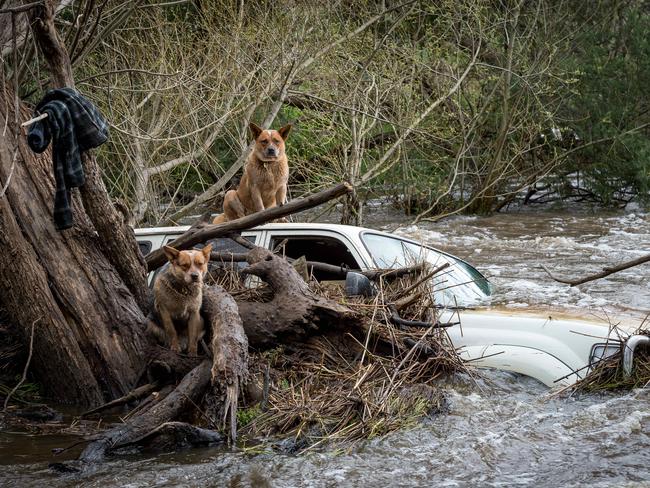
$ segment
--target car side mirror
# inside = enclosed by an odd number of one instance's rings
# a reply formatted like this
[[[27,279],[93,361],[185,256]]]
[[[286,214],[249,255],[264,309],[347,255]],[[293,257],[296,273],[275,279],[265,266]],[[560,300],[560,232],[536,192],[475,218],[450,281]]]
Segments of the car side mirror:
[[[357,272],[348,271],[346,275],[345,286],[345,290],[346,296],[359,296],[370,297],[376,295],[376,288],[366,276]]]

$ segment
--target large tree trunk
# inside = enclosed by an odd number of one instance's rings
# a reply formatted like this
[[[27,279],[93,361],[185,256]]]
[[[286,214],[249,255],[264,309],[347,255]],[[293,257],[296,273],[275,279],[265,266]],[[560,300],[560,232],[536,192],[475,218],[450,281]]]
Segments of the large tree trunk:
[[[90,405],[123,395],[133,387],[144,365],[144,316],[140,307],[146,303],[146,271],[132,231],[127,227],[111,204],[94,157],[87,154],[83,158],[87,184],[80,194],[74,195],[72,205],[75,222],[73,228],[60,232],[55,231],[52,216],[54,182],[50,149],[37,157],[27,146],[19,124],[32,116],[23,105],[15,102],[17,96],[5,81],[0,94],[0,164],[0,189],[8,183],[6,194],[0,198],[0,300],[11,320],[29,334],[32,324],[36,323],[31,369],[48,396],[58,401]],[[74,86],[68,56],[54,27],[52,0],[29,12],[35,38],[49,65],[53,87]]]
[[[36,322],[32,370],[48,395],[59,401],[92,404],[121,395],[131,389],[144,362],[141,354],[144,344],[144,317],[135,299],[114,267],[102,251],[103,246],[76,195],[73,201],[74,227],[61,233],[55,230],[52,218],[54,187],[50,150],[37,156],[28,148],[14,121],[13,94],[7,87],[0,97],[0,125],[8,129],[0,133],[0,187],[7,181],[16,152],[13,174],[5,196],[0,201],[0,241],[3,250],[0,254],[0,279],[1,301],[11,320],[28,332],[32,323]],[[20,118],[25,119],[29,114],[24,110]]]

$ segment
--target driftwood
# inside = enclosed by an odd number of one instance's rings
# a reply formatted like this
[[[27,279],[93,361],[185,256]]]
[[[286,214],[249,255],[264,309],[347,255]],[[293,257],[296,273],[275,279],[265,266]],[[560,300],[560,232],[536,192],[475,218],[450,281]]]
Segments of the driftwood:
[[[279,344],[295,344],[304,343],[309,337],[334,328],[346,328],[353,324],[355,316],[352,311],[336,302],[314,294],[295,269],[285,260],[262,248],[256,248],[249,253],[248,262],[250,266],[243,270],[242,273],[257,276],[270,285],[273,295],[269,302],[239,302],[239,311],[250,343],[254,348],[262,349],[273,347]]]
[[[237,305],[234,300],[223,288],[217,286],[205,287],[203,301],[203,312],[212,325],[212,335],[211,348],[213,359],[211,374],[214,392],[219,408],[218,416],[223,419],[224,426],[228,421],[230,424],[230,438],[233,443],[237,436],[237,420],[236,416],[239,394],[248,377],[248,340],[242,324]]]
[[[318,205],[349,192],[353,189],[348,183],[341,183],[330,188],[304,198],[295,199],[286,204],[265,210],[226,223],[192,228],[167,245],[180,250],[185,249],[208,240],[260,225]],[[166,258],[162,249],[158,249],[148,254],[145,259],[149,271],[155,270],[166,262]]]
[[[90,443],[81,454],[79,460],[86,462],[100,462],[108,452],[133,443],[148,436],[162,425],[191,409],[199,402],[210,382],[212,366],[210,360],[204,360],[184,378],[182,382],[166,397],[143,413],[112,429],[103,434],[99,439]]]
[[[545,265],[541,265],[545,272],[554,280],[561,283],[568,284],[571,286],[575,286],[602,278],[623,270],[649,262],[650,262],[650,253],[633,260],[627,261],[616,266],[608,267],[604,268],[601,272],[597,273],[581,278],[571,279],[558,277],[551,272]]]
[[[164,433],[166,441],[184,438],[182,434],[186,433],[198,443],[222,441],[224,437],[216,433],[173,422],[184,414],[196,408],[207,392],[211,424],[217,424],[216,418],[230,423],[229,439],[236,440],[236,415],[239,393],[248,376],[248,346],[261,350],[283,344],[299,345],[315,335],[352,326],[356,317],[349,309],[312,292],[290,263],[262,248],[255,248],[248,255],[249,266],[242,273],[258,276],[270,285],[273,296],[269,302],[237,302],[219,286],[209,286],[204,289],[202,313],[212,332],[211,348],[212,360],[186,356],[172,352],[164,348],[153,350],[150,375],[156,380],[183,377],[178,386],[163,399],[157,402],[149,400],[149,406],[123,423],[111,429],[87,446],[80,457],[81,461],[96,462],[115,449],[135,444],[142,445]],[[122,398],[95,410],[104,410],[125,402],[151,387],[146,386]]]
[[[136,445],[159,450],[171,450],[181,448],[211,445],[223,443],[225,439],[223,435],[215,431],[202,428],[183,422],[165,422],[143,436],[128,443],[121,444],[120,448]]]

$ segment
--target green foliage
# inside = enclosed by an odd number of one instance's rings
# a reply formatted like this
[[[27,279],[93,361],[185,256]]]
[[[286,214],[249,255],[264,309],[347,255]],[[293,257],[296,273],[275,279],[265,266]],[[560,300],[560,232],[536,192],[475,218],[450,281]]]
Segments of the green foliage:
[[[242,428],[249,424],[263,412],[258,404],[248,408],[242,409],[237,410],[237,421],[238,425]]]
[[[574,125],[585,142],[606,139],[603,143],[586,148],[568,169],[581,169],[589,187],[604,204],[618,205],[627,197],[621,193],[624,189],[635,194],[643,201],[649,201],[650,177],[650,132],[647,127],[636,132],[628,133],[650,121],[648,114],[648,101],[650,97],[650,13],[637,2],[600,2],[595,10],[590,9],[590,19],[586,20],[588,27],[579,33],[576,41],[581,48],[567,59],[567,63],[580,66],[575,92],[567,106],[566,118],[575,120]]]

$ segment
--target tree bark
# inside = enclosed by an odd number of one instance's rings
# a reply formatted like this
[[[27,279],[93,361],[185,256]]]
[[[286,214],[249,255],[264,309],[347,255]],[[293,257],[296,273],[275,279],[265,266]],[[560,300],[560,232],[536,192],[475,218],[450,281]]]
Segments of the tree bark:
[[[20,121],[30,118],[27,109],[17,102],[16,94],[5,81],[0,92],[0,125],[6,129],[0,132],[0,189],[11,179],[4,196],[0,198],[0,242],[4,251],[0,256],[0,300],[11,321],[20,326],[28,340],[32,324],[36,324],[31,372],[42,386],[45,394],[56,401],[90,406],[121,396],[131,390],[144,366],[146,339],[144,335],[145,318],[140,307],[146,304],[145,272],[132,231],[123,225],[104,188],[96,162],[91,156],[83,159],[88,184],[82,191],[85,209],[77,193],[73,193],[72,206],[75,222],[73,228],[60,232],[55,231],[52,218],[54,187],[50,149],[37,156],[28,148],[20,128]],[[54,86],[74,86],[69,58],[56,31],[53,20],[54,2],[48,1],[29,12],[36,41],[48,61]]]
[[[274,297],[268,302],[238,302],[239,311],[250,344],[257,349],[265,349],[282,344],[302,344],[310,337],[334,329],[343,329],[354,326],[357,317],[351,310],[333,301],[312,293],[308,286],[295,269],[285,260],[262,248],[256,248],[249,253],[248,261],[251,266],[243,270],[243,273],[257,276],[270,285]]]
[[[87,153],[82,156],[86,183],[80,189],[84,207],[100,239],[101,246],[109,260],[117,270],[126,285],[135,297],[140,307],[144,309],[147,303],[146,268],[133,233],[126,220],[115,210],[101,177],[101,171],[93,154]],[[32,20],[35,40],[44,54],[51,73],[52,88],[75,87],[71,63],[66,49],[56,30],[54,23],[54,2],[47,0],[43,6],[30,11],[30,19]]]
[[[14,94],[6,88],[0,108],[0,125],[7,125],[7,130],[0,134],[0,180],[5,182],[16,150],[16,163],[13,176],[4,198],[0,200],[0,242],[5,250],[0,256],[0,287],[3,306],[13,322],[20,325],[27,335],[32,323],[38,321],[34,346],[33,372],[43,386],[47,395],[59,401],[91,405],[122,395],[131,389],[142,366],[144,317],[137,303],[112,265],[101,251],[100,241],[77,199],[73,197],[74,227],[61,233],[55,230],[52,218],[54,187],[50,150],[38,156],[33,154],[17,131],[12,110]]]
[[[234,443],[237,437],[237,414],[238,402],[241,389],[248,379],[248,339],[244,329],[236,302],[224,289],[218,286],[204,287],[203,304],[203,312],[207,317],[206,322],[210,324],[212,333],[211,349],[213,357],[213,363],[211,371],[217,410],[217,417],[223,419],[224,428],[228,422],[230,426],[229,438]]]

